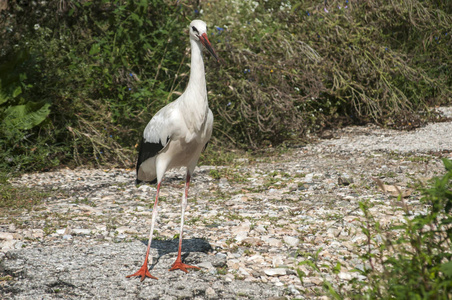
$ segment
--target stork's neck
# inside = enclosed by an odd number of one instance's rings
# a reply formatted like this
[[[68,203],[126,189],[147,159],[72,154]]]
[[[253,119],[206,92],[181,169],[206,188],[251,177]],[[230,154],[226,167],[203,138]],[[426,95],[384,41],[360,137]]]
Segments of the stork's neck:
[[[186,89],[182,96],[178,99],[182,110],[184,113],[184,120],[187,127],[188,131],[192,133],[200,131],[207,118],[208,110],[208,105],[204,65],[202,55],[202,46],[200,43],[190,39],[191,47],[191,68],[189,81]],[[190,140],[194,136],[185,137],[186,140]]]
[[[193,93],[198,94],[198,92],[203,99],[207,99],[206,83],[205,78],[205,72],[203,59],[202,52],[202,47],[201,43],[196,41],[191,38],[190,40],[191,48],[191,65],[190,76],[189,81],[187,86],[187,90],[189,90]]]

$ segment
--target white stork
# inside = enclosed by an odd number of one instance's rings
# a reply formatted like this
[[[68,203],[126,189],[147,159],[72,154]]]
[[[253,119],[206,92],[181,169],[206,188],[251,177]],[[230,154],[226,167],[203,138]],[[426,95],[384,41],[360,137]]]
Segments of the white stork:
[[[187,268],[200,268],[182,263],[181,258],[181,251],[183,235],[184,214],[187,206],[187,198],[190,180],[201,153],[206,146],[212,134],[213,122],[213,115],[208,104],[204,65],[202,54],[202,45],[219,61],[218,57],[208,40],[206,23],[200,20],[195,20],[190,23],[189,31],[191,50],[191,70],[188,84],[185,91],[178,99],[159,110],[147,125],[144,131],[136,167],[137,173],[137,184],[142,181],[146,182],[157,183],[157,189],[155,201],[153,208],[150,234],[144,262],[141,268],[135,273],[125,277],[141,276],[141,282],[146,277],[157,279],[148,272],[148,260],[157,213],[157,209],[160,186],[166,170],[173,168],[187,167],[185,189],[181,204],[182,208],[179,241],[179,246],[177,258],[170,270],[179,269],[188,273]]]

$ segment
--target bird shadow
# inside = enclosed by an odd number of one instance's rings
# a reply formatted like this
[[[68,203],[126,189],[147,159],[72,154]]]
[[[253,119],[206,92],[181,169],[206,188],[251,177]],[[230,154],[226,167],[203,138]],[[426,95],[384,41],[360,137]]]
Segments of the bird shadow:
[[[201,252],[206,253],[212,250],[212,246],[204,239],[198,238],[193,238],[189,239],[182,239],[182,262],[186,259],[191,252]],[[150,248],[156,249],[158,254],[156,259],[154,259],[150,269],[153,269],[160,259],[163,256],[170,253],[175,252],[177,253],[179,244],[179,239],[175,239],[171,240],[153,240]],[[146,240],[141,242],[147,246],[148,240]]]

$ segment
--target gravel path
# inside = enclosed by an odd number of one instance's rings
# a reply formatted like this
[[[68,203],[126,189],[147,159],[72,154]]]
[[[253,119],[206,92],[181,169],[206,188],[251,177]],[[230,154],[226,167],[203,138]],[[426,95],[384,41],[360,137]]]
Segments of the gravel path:
[[[319,141],[299,149],[291,149],[279,155],[259,158],[238,158],[232,165],[222,167],[200,166],[195,173],[190,193],[183,253],[186,262],[200,266],[201,271],[167,271],[176,257],[177,241],[174,236],[179,231],[180,201],[183,190],[183,170],[170,171],[162,185],[156,241],[151,249],[154,264],[150,272],[160,280],[125,279],[126,275],[137,271],[144,257],[155,192],[155,186],[134,186],[134,170],[68,169],[45,173],[28,174],[12,179],[13,183],[50,191],[51,196],[32,211],[12,211],[10,215],[0,217],[0,298],[25,299],[133,298],[152,299],[262,299],[315,298],[324,278],[335,285],[342,284],[347,288],[350,279],[364,279],[351,269],[363,267],[355,249],[366,240],[359,227],[362,216],[358,203],[367,200],[372,206],[371,210],[383,226],[399,220],[403,215],[393,196],[380,190],[372,178],[377,178],[387,185],[396,185],[409,195],[412,184],[442,173],[441,157],[452,157],[452,122],[429,125],[412,132],[386,130],[371,126],[346,128],[332,133],[335,138]],[[419,203],[419,196],[415,192],[405,198],[406,203],[419,210],[425,209]],[[317,252],[321,271],[316,272],[301,262],[314,259]],[[330,271],[338,262],[343,266],[338,275]],[[302,283],[297,274],[297,268],[306,274]],[[444,109],[445,114],[450,114],[451,109]]]

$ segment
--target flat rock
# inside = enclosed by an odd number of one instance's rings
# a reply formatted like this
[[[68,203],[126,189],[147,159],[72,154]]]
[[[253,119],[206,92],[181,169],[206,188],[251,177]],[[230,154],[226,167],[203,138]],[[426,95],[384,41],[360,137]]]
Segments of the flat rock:
[[[287,269],[285,268],[274,268],[272,269],[265,269],[264,272],[266,275],[271,276],[282,276],[287,274]]]

